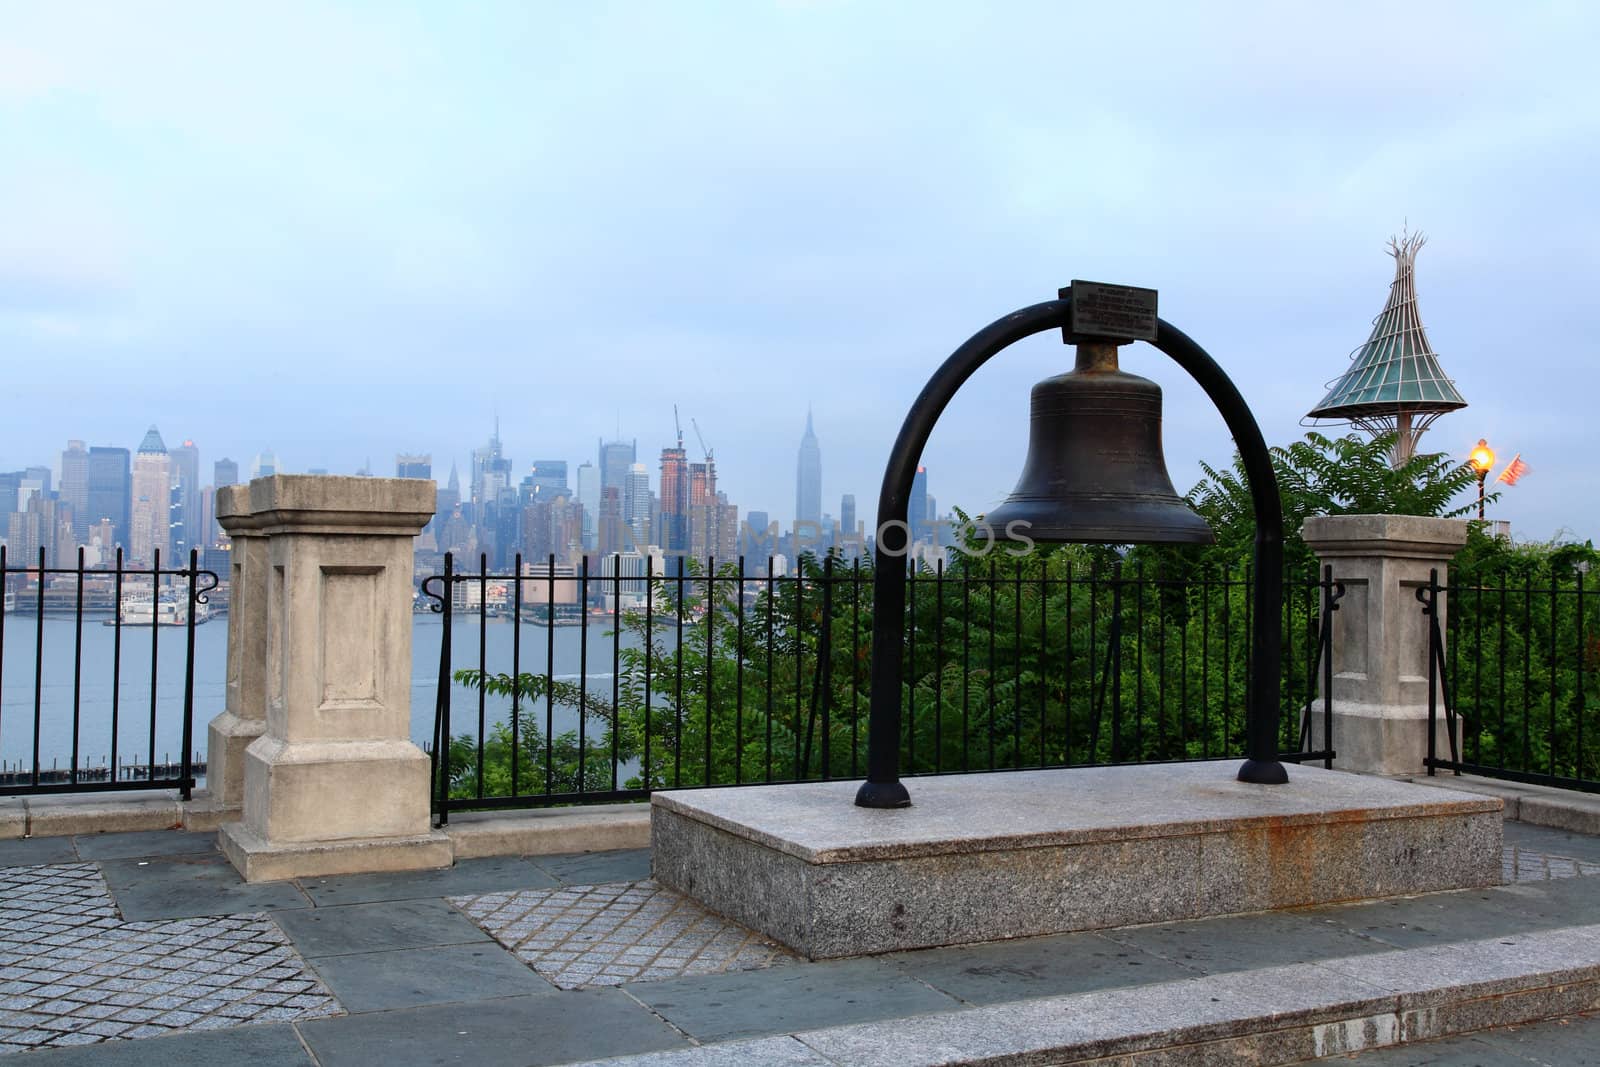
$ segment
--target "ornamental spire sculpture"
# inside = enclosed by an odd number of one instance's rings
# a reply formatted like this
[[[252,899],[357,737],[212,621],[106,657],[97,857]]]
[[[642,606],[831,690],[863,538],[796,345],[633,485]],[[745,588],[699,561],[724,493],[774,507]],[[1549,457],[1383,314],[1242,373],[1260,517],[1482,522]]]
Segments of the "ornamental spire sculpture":
[[[1390,433],[1397,435],[1391,461],[1398,467],[1414,455],[1419,438],[1441,414],[1468,406],[1450,378],[1446,377],[1429,343],[1418,311],[1414,275],[1415,255],[1426,242],[1423,233],[1391,238],[1388,246],[1397,266],[1389,297],[1366,342],[1351,354],[1351,367],[1329,386],[1326,394],[1305,418],[1312,425],[1325,421],[1347,422],[1375,436]]]

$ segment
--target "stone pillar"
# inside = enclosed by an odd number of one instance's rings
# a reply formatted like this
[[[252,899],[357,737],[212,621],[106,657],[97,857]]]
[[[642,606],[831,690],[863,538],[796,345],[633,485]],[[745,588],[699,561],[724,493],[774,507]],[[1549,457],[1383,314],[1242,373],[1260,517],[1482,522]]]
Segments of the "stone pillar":
[[[1307,518],[1301,536],[1346,589],[1333,616],[1333,747],[1338,754],[1334,768],[1387,775],[1423,773],[1428,740],[1428,672],[1429,626],[1415,592],[1429,581],[1430,570],[1438,569],[1440,584],[1446,584],[1448,564],[1466,541],[1467,522],[1416,516],[1350,515]],[[1449,757],[1449,739],[1441,706],[1436,737],[1437,754]],[[1320,698],[1312,714],[1314,747],[1323,747]],[[1440,598],[1441,626],[1447,621]]]
[[[413,539],[435,510],[434,484],[428,480],[278,475],[254,480],[249,487],[252,518],[267,539],[266,730],[245,752],[243,820],[224,825],[219,839],[226,855],[249,881],[358,872],[444,867],[453,862],[449,838],[430,827],[428,756],[409,741]]]
[[[207,780],[211,811],[225,819],[238,818],[244,801],[244,750],[264,732],[266,716],[267,606],[267,544],[251,512],[248,486],[236,485],[216,489],[216,518],[231,540],[229,588],[225,710],[208,725]]]

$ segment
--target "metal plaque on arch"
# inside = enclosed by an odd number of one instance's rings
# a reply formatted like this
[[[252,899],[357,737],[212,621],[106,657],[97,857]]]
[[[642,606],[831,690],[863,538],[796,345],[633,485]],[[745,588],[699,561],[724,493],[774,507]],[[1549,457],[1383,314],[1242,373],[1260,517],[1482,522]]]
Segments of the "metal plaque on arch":
[[[1074,338],[1093,338],[1155,341],[1157,333],[1157,290],[1146,288],[1073,280],[1069,288],[1071,299],[1069,334]]]

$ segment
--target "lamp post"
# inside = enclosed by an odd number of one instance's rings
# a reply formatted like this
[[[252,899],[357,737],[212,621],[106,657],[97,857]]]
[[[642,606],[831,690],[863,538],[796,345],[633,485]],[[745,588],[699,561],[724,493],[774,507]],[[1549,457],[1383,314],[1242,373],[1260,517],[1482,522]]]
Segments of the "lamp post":
[[[978,331],[938,368],[912,404],[889,455],[878,503],[879,532],[875,557],[873,642],[867,778],[856,794],[856,804],[877,809],[909,806],[910,797],[899,776],[908,504],[917,463],[936,422],[956,392],[978,368],[1014,342],[1059,327],[1068,343],[1078,343],[1078,370],[1035,386],[1033,424],[1024,487],[1037,467],[1037,488],[1065,499],[1049,500],[1017,490],[1011,501],[1040,505],[1047,524],[1078,507],[1091,511],[1105,494],[1103,481],[1076,495],[1059,483],[1074,470],[1099,478],[1099,474],[1035,453],[1042,445],[1041,423],[1062,413],[1063,384],[1076,375],[1109,374],[1153,387],[1153,383],[1118,373],[1115,346],[1144,338],[1190,374],[1217,407],[1239,449],[1251,495],[1256,527],[1251,682],[1246,718],[1247,757],[1237,774],[1241,782],[1283,784],[1289,778],[1276,753],[1280,692],[1283,533],[1281,502],[1267,447],[1250,410],[1231,380],[1201,347],[1175,327],[1155,316],[1155,291],[1075,284],[1058,298],[1015,311]],[[1144,536],[1139,518],[1120,528],[1097,515],[1084,526],[1097,536],[1054,536],[1037,540],[1122,542],[1198,540],[1192,536]],[[1154,408],[1156,445],[1159,449],[1159,389]],[[1110,291],[1110,305],[1125,304],[1108,312],[1103,291]],[[1118,322],[1137,321],[1136,327],[1124,331]],[[1090,296],[1099,315],[1089,319]],[[1074,291],[1078,291],[1079,315],[1074,315]],[[1159,477],[1172,492],[1163,465]],[[1143,298],[1149,305],[1127,312]]]
[[[1485,478],[1494,465],[1496,457],[1484,438],[1480,438],[1476,446],[1470,453],[1469,461],[1477,474],[1478,498],[1478,521],[1485,521]]]

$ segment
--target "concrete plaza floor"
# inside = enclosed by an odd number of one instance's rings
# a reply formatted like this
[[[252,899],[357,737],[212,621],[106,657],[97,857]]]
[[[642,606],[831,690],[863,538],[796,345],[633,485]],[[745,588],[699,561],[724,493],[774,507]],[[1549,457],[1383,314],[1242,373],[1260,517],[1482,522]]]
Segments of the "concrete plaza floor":
[[[1510,952],[1600,962],[1600,838],[1507,822],[1506,885],[1485,889],[814,963],[803,960],[653,884],[646,850],[466,860],[445,871],[244,884],[216,850],[214,834],[162,831],[0,841],[0,1049],[26,1065],[216,1063],[531,1066],[646,1054],[643,1063],[848,1063],[872,1061],[861,1040],[900,1042],[905,1062],[940,1062],[938,1048],[960,1049],[964,1026],[1006,1036],[1060,1003],[1087,1015],[1145,1010],[1158,1001],[1179,1027],[1216,1015],[1232,996],[1267,1004],[1312,964],[1343,963],[1345,974],[1381,984],[1380,974],[1413,963],[1424,969],[1492,969],[1484,945]],[[1583,1064],[1600,1060],[1600,1022],[1578,1009],[1562,1020],[1364,1052],[1361,1064]]]

